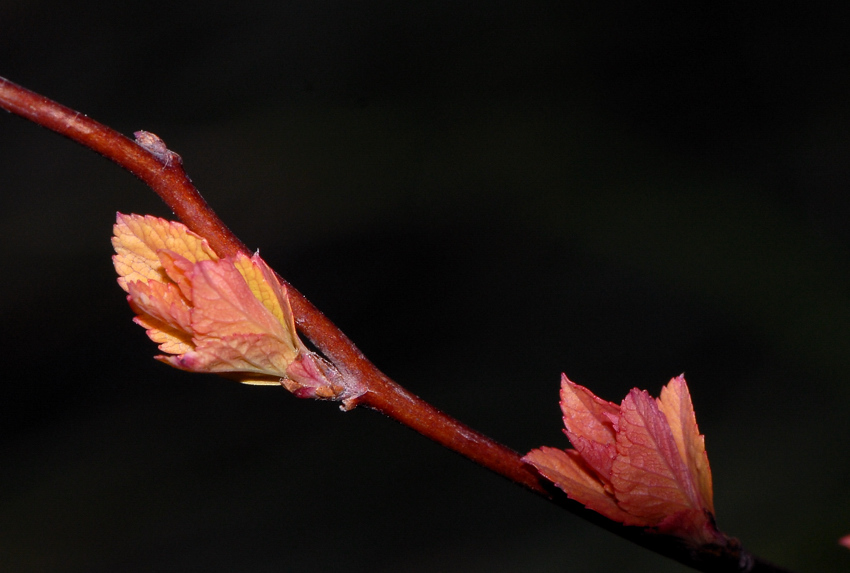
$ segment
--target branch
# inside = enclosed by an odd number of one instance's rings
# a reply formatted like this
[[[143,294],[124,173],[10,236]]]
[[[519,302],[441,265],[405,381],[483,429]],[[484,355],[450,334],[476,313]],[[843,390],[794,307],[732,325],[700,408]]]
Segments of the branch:
[[[382,413],[453,451],[613,533],[698,570],[707,572],[778,573],[786,571],[749,554],[734,540],[725,546],[687,547],[676,538],[647,533],[641,528],[623,526],[581,506],[539,475],[531,466],[521,461],[520,454],[457,421],[411,393],[380,372],[334,324],[296,289],[281,278],[286,285],[298,329],[334,364],[343,376],[357,381],[364,394],[352,400],[350,407],[361,405]],[[169,150],[159,138],[147,132],[137,132],[135,141],[73,110],[0,77],[0,107],[69,138],[99,153],[135,175],[155,191],[189,229],[206,238],[218,255],[225,257],[241,252],[248,254],[248,249],[213,212],[184,171],[179,155]]]

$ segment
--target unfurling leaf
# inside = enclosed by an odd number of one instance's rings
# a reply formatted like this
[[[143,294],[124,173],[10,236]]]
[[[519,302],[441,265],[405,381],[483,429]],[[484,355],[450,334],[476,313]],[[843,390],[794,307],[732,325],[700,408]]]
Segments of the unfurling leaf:
[[[575,449],[562,450],[546,447],[531,451],[524,459],[573,499],[611,519],[626,525],[650,528],[660,533],[678,536],[695,544],[723,544],[727,538],[715,526],[711,476],[703,438],[699,433],[689,393],[683,375],[673,379],[662,390],[660,398],[654,399],[645,391],[633,389],[619,406],[596,397],[588,389],[574,383],[562,375],[561,404],[566,434]]]
[[[221,259],[202,238],[181,224],[149,216],[119,214],[114,229],[113,245],[117,254],[113,258],[119,284],[128,294],[128,301],[137,315],[135,319],[164,353],[156,358],[182,370],[218,373],[248,384],[282,384],[298,396],[337,399],[353,398],[357,392],[345,386],[335,369],[316,354],[306,349],[297,336],[286,288],[257,253],[251,257],[241,254]]]

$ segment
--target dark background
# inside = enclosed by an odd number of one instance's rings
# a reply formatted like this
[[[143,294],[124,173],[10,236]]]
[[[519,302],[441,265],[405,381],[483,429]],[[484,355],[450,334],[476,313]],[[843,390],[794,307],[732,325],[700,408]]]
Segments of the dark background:
[[[557,394],[560,372],[617,402],[635,385],[655,393],[671,376],[686,372],[713,468],[718,522],[756,554],[809,572],[846,570],[850,553],[835,542],[850,530],[848,483],[850,432],[850,167],[849,5],[839,3],[633,2],[313,2],[129,4],[0,1],[0,74],[128,133],[141,128],[158,134],[178,153],[203,194],[233,230],[338,323],[379,367],[425,399],[518,450],[568,443],[561,433]],[[297,400],[281,389],[246,387],[218,378],[177,372],[151,360],[156,348],[136,325],[113,276],[109,238],[115,211],[170,215],[158,199],[132,176],[75,144],[8,114],[0,115],[0,346],[0,568],[4,571],[244,571],[497,572],[684,571],[681,567],[589,525],[368,410],[340,413],[333,404]]]

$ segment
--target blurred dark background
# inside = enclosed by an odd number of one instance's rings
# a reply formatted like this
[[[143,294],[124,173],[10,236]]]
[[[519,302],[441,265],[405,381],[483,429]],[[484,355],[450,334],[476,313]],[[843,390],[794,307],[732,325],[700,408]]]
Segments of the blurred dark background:
[[[849,6],[841,3],[633,2],[417,2],[62,3],[0,1],[0,74],[129,134],[141,128],[158,134],[179,154],[196,184],[232,229],[337,322],[381,369],[432,403],[518,450],[565,444],[556,397],[560,372],[617,402],[635,385],[655,393],[671,376],[686,372],[712,464],[719,524],[762,557],[805,571],[845,571],[850,555],[836,540],[849,532],[850,360],[850,80]],[[73,143],[8,114],[0,116],[0,344],[0,570],[12,572],[210,571],[499,572],[684,571],[682,567],[605,533],[367,410],[341,414],[333,404],[297,400],[281,389],[246,387],[218,378],[176,372],[152,360],[156,348],[136,325],[113,276],[109,238],[115,211],[170,215],[157,197],[129,174]]]

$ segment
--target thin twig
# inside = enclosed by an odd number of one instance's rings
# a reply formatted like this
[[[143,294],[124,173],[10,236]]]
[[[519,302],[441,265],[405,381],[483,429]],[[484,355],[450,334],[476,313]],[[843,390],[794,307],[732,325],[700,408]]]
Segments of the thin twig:
[[[446,447],[597,525],[658,553],[704,572],[779,573],[788,572],[752,556],[734,542],[723,547],[697,548],[686,547],[678,539],[648,533],[639,528],[623,526],[583,507],[570,499],[521,460],[520,454],[457,421],[406,390],[380,372],[334,324],[296,289],[287,283],[288,292],[298,328],[337,368],[343,376],[356,381],[366,392],[354,400],[352,405],[362,405],[382,413]],[[136,142],[86,116],[0,77],[0,107],[69,138],[101,154],[135,175],[152,188],[191,230],[206,238],[219,256],[229,256],[249,250],[227,227],[206,203],[183,169],[179,156],[168,150],[155,135],[139,132]]]

